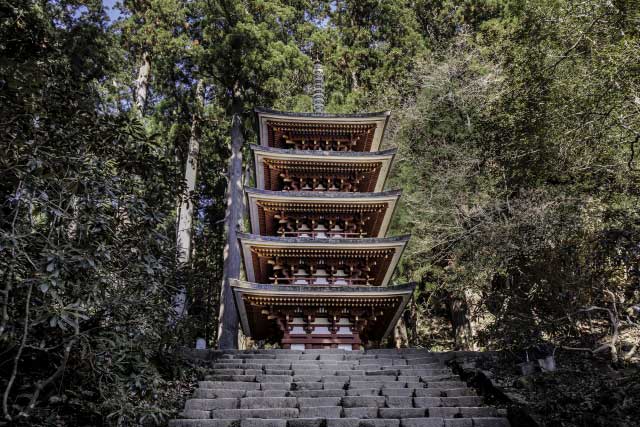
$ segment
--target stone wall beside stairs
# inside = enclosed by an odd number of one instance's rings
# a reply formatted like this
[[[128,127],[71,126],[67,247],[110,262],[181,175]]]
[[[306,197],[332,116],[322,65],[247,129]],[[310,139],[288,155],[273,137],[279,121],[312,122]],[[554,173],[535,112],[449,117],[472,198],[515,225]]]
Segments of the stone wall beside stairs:
[[[170,427],[509,427],[509,422],[492,407],[483,406],[482,398],[451,372],[444,362],[448,358],[447,353],[434,353],[417,349],[393,350],[346,351],[338,350],[263,350],[224,352],[211,352],[211,372],[199,386],[186,404],[180,419],[170,421]]]

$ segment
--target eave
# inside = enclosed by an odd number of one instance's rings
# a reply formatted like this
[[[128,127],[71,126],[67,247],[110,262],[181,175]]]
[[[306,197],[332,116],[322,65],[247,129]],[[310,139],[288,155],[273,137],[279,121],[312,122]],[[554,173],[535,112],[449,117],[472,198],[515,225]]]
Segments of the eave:
[[[244,334],[256,338],[261,338],[254,334],[255,327],[260,318],[251,307],[247,307],[247,301],[254,299],[265,299],[268,304],[276,306],[324,306],[331,305],[348,307],[374,304],[378,303],[387,308],[391,307],[393,312],[387,317],[391,320],[387,322],[382,335],[378,334],[378,338],[382,340],[388,337],[410,299],[415,287],[413,283],[381,288],[368,286],[331,287],[311,286],[291,286],[260,284],[232,279],[230,283],[234,294],[234,298],[239,314],[241,324]]]
[[[367,191],[379,192],[383,190],[393,159],[397,150],[393,149],[375,152],[343,152],[312,150],[293,150],[259,146],[254,144],[250,146],[254,154],[256,177],[256,188],[266,190],[273,190],[267,179],[267,172],[264,164],[275,163],[306,164],[317,167],[321,166],[329,172],[333,170],[337,171],[343,168],[355,165],[371,167],[375,166],[379,169],[375,178],[375,184]]]
[[[311,127],[321,125],[334,127],[342,125],[370,125],[374,131],[367,151],[378,151],[390,115],[389,111],[360,114],[338,114],[316,113],[302,113],[286,112],[260,108],[255,108],[258,123],[260,144],[264,146],[269,146],[269,126],[275,124],[291,124]]]
[[[294,212],[306,208],[306,211],[318,214],[335,214],[341,212],[345,213],[369,210],[372,216],[378,216],[371,221],[376,225],[375,234],[369,237],[385,237],[393,213],[401,193],[400,191],[391,191],[372,193],[317,192],[280,192],[250,188],[244,188],[247,196],[252,230],[254,234],[266,235],[264,220],[266,206],[283,206],[277,209],[286,212]]]
[[[238,237],[242,253],[247,280],[251,282],[263,282],[257,277],[266,277],[267,273],[258,261],[254,266],[254,254],[258,257],[266,258],[271,256],[276,257],[296,257],[341,258],[345,259],[352,258],[372,258],[379,257],[386,265],[385,274],[376,286],[387,286],[404,249],[410,237],[409,235],[385,238],[330,239],[298,238],[286,238],[239,233]]]

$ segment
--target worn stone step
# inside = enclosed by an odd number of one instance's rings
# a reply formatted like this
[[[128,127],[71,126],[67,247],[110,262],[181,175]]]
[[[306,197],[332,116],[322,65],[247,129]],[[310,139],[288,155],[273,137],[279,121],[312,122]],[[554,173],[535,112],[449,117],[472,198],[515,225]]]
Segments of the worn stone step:
[[[242,382],[220,381],[201,381],[197,384],[200,388],[219,389],[245,390],[258,390],[260,387],[260,383],[254,382]]]
[[[413,397],[415,393],[415,388],[382,388],[380,394],[387,397]]]
[[[224,409],[211,411],[211,418],[224,419],[236,419],[257,418],[280,419],[294,418],[298,417],[299,412],[297,408],[274,408],[270,409]]]
[[[378,388],[361,388],[355,389],[349,388],[346,392],[347,396],[376,396],[380,395],[380,389]]]
[[[237,420],[231,420],[209,419],[178,419],[169,421],[168,426],[171,427],[238,427],[239,424]]]
[[[319,381],[317,382],[308,382],[304,381],[306,382],[295,382],[291,383],[291,390],[319,390],[323,389],[325,384]]]
[[[211,418],[211,411],[192,409],[185,409],[180,413],[180,417],[184,419],[207,419]]]
[[[369,419],[347,418],[338,418],[334,419],[326,418],[326,427],[400,427],[400,420],[396,419]]]
[[[281,408],[293,408],[297,407],[297,399],[294,397],[249,397],[245,398],[241,398],[239,403],[241,409],[258,409]]]
[[[337,418],[341,417],[342,411],[342,406],[325,406],[321,407],[299,407],[299,417],[306,418],[328,417],[333,418]]]
[[[244,397],[288,397],[288,390],[247,390]]]
[[[379,408],[379,418],[418,418],[425,416],[425,409],[420,408],[406,407],[399,408]]]
[[[471,388],[455,388],[451,389],[442,389],[443,397],[452,397],[473,396],[477,396],[477,394],[475,390]]]
[[[386,398],[382,396],[345,396],[342,400],[342,406],[346,408],[353,407],[384,407],[386,400]]]
[[[447,407],[473,407],[480,406],[483,401],[481,397],[477,396],[463,396],[461,397],[444,397],[440,398],[442,402],[442,406]]]
[[[194,391],[193,396],[195,398],[207,399],[230,398],[240,398],[245,396],[246,392],[245,390],[214,389],[208,388],[198,388]]]
[[[206,375],[205,378],[206,381],[215,381],[236,382],[255,382],[257,375],[220,375],[214,374],[216,375]]]
[[[313,373],[314,374],[308,373],[304,373],[300,374],[295,372],[301,372],[299,371],[294,371],[293,380],[295,382],[318,382],[322,381],[323,376],[326,376],[322,374],[324,373],[317,373],[319,374]]]
[[[324,389],[322,390],[299,390],[289,391],[288,395],[295,397],[311,397],[315,398],[322,397],[340,397],[345,396],[345,389]]]
[[[281,375],[292,376],[294,372],[294,371],[287,369],[272,369],[268,367],[265,367],[264,372],[264,374],[269,375]]]
[[[437,380],[433,381],[434,380],[423,379],[423,382],[425,382],[429,388],[451,389],[452,388],[466,388],[467,386],[465,382],[459,381],[441,381]]]
[[[414,392],[415,397],[443,397],[446,395],[444,394],[446,389],[428,388],[421,388],[419,389],[415,389]]]
[[[307,398],[301,397],[296,399],[300,408],[305,407],[312,407],[335,406],[341,406],[341,397],[329,397],[311,398]]]
[[[349,388],[353,388],[357,389],[362,388],[377,388],[379,389],[386,385],[389,388],[406,388],[406,383],[402,382],[392,381],[387,382],[377,381],[349,381]]]
[[[365,376],[394,376],[394,377],[398,375],[398,370],[394,369],[389,369],[385,370],[379,369],[381,370],[366,370],[365,372]]]
[[[473,427],[510,427],[510,423],[506,418],[494,417],[480,417],[476,418],[472,418],[473,422]]]
[[[393,382],[397,381],[397,377],[394,375],[367,375],[356,378],[356,381],[365,381],[386,382]],[[353,375],[351,378],[352,378],[353,381]]]
[[[270,419],[248,418],[245,419],[239,420],[239,427],[288,427],[288,419]]]
[[[213,375],[242,375],[245,373],[245,369],[241,368],[214,368],[212,372]]]
[[[185,403],[185,410],[195,410],[210,411],[216,409],[234,409],[238,408],[239,403],[239,399],[235,398],[227,398],[205,399],[195,398],[197,399],[188,399]]]
[[[414,407],[413,402],[413,397],[408,397],[392,396],[390,397],[386,397],[386,406],[390,408],[401,408]]]
[[[346,384],[345,382],[323,382],[323,388],[326,389],[336,389],[345,388]]]
[[[287,420],[287,427],[324,427],[326,423],[325,418],[294,418]]]
[[[413,406],[420,408],[427,408],[438,407],[442,406],[442,397],[414,397],[413,400]],[[454,406],[453,404],[448,406]]]
[[[459,412],[463,418],[490,418],[499,417],[496,409],[492,407],[459,407]]]
[[[263,390],[287,390],[287,391],[291,389],[291,384],[293,383],[287,382],[263,382],[258,384],[260,384],[260,389]]]
[[[292,382],[293,378],[291,375],[269,375],[263,374],[265,375],[258,375],[255,377],[255,381],[260,382],[268,382],[275,383],[273,382],[281,383],[285,383]]]
[[[355,407],[353,408],[343,408],[343,413],[345,418],[371,419],[378,418],[378,407]]]
[[[401,419],[400,426],[403,427],[471,427],[473,426],[468,426],[459,423],[460,420],[456,419],[452,419],[446,420],[442,418],[431,418],[405,418]]]

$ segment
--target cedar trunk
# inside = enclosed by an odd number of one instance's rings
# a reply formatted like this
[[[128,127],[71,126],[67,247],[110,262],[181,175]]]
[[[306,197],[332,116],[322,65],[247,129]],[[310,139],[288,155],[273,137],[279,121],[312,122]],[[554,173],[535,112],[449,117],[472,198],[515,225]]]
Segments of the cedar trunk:
[[[196,104],[192,119],[191,134],[189,142],[184,178],[185,182],[185,189],[180,198],[180,204],[178,210],[178,223],[176,240],[178,271],[179,269],[179,291],[174,297],[173,306],[174,318],[179,319],[186,315],[187,310],[186,305],[187,294],[186,289],[187,271],[192,255],[192,232],[194,207],[192,197],[195,190],[198,166],[198,158],[200,149],[201,129],[201,120],[204,107],[204,82],[199,80],[196,87]]]
[[[243,199],[242,178],[243,174],[242,163],[242,148],[244,141],[241,126],[241,117],[235,113],[232,120],[231,141],[232,150],[229,165],[229,178],[227,194],[227,206],[225,224],[227,239],[223,256],[223,273],[220,306],[218,338],[218,348],[223,349],[238,349],[238,314],[235,307],[233,293],[230,287],[230,279],[239,278],[241,259],[237,233],[243,214]]]
[[[136,80],[136,106],[140,115],[143,116],[146,105],[148,90],[151,69],[150,58],[148,52],[144,52],[142,55],[141,62],[138,73],[138,76]]]

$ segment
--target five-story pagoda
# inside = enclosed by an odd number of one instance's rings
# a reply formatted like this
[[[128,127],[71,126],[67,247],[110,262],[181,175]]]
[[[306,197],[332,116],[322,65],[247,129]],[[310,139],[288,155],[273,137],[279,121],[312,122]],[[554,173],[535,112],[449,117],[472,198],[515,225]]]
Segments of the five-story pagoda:
[[[385,339],[391,332],[412,294],[413,285],[387,286],[409,236],[385,237],[394,208],[400,195],[400,191],[382,191],[395,150],[379,151],[389,112],[343,115],[320,113],[292,113],[258,109],[259,145],[252,145],[256,171],[256,188],[246,188],[252,234],[241,234],[239,238],[247,281],[232,280],[231,284],[244,334],[256,340],[277,339],[282,347],[291,349],[330,348],[357,350]]]

